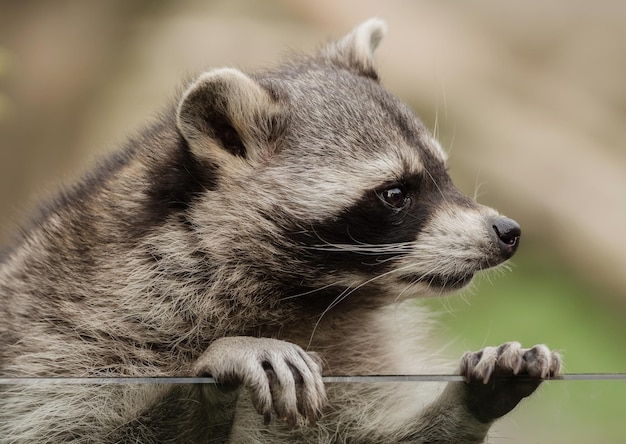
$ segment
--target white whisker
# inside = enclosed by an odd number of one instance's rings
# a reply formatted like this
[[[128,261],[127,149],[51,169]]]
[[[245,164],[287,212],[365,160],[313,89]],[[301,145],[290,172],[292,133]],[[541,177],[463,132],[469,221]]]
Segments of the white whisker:
[[[473,198],[473,200],[478,201],[478,200],[482,195],[480,191],[480,189],[484,184],[485,186],[486,182],[479,182],[479,174],[476,175],[475,188]]]
[[[327,285],[304,292],[293,295],[288,296],[281,298],[282,301],[287,300],[294,299],[312,294],[325,290],[325,289],[333,287],[336,284],[327,284]]]

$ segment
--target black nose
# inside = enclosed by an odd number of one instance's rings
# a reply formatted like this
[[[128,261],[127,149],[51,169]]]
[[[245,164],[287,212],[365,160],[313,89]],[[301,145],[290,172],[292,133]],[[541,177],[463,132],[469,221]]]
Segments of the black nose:
[[[518,247],[521,235],[521,229],[517,222],[511,219],[504,217],[500,217],[493,220],[492,227],[498,239],[500,249],[502,256],[506,259],[510,258],[514,254]]]

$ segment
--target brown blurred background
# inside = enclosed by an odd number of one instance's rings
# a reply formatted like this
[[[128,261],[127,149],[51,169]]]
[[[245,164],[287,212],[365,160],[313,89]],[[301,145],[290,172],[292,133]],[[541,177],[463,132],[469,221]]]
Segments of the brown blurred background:
[[[339,36],[369,17],[378,16],[388,21],[389,33],[377,52],[383,84],[411,104],[451,154],[452,175],[460,189],[521,222],[524,247],[514,273],[519,273],[520,282],[510,280],[495,289],[509,295],[534,282],[519,299],[542,296],[510,314],[493,313],[488,321],[473,321],[473,325],[508,317],[528,319],[519,331],[536,330],[548,343],[551,337],[573,357],[574,371],[626,371],[626,352],[623,344],[626,297],[626,148],[626,3],[615,0],[502,2],[497,0],[457,1],[336,1],[328,0],[216,1],[0,1],[0,244],[8,243],[15,226],[49,190],[76,177],[98,157],[117,146],[168,103],[184,75],[208,68],[229,65],[251,70],[275,62],[292,49],[311,51],[328,38]],[[533,443],[555,438],[558,442],[615,442],[626,434],[624,423],[611,417],[626,417],[622,401],[599,401],[608,411],[591,420],[585,409],[586,391],[579,386],[550,393],[560,411],[508,421],[492,442],[529,442],[526,428],[544,420],[544,427],[533,431]],[[543,326],[533,314],[555,302]],[[577,411],[570,411],[561,397],[576,397]],[[591,341],[584,349],[573,333],[579,330]],[[624,383],[616,383],[602,392],[625,393]],[[596,363],[605,355],[617,359],[601,368]],[[471,298],[480,300],[484,285],[479,284]],[[598,321],[587,320],[598,306]],[[466,337],[462,326],[451,333]],[[498,303],[485,295],[489,308]],[[591,337],[599,329],[606,335]],[[491,341],[485,332],[477,336]]]

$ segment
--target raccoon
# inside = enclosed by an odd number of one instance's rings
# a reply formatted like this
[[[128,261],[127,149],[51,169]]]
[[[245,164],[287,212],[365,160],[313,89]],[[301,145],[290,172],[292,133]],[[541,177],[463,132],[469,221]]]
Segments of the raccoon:
[[[440,392],[431,384],[323,384],[322,375],[408,374],[432,369],[437,357],[428,344],[429,314],[411,299],[442,294],[465,287],[477,272],[503,263],[515,253],[522,233],[516,222],[460,194],[446,172],[446,154],[410,108],[381,87],[373,55],[386,30],[385,22],[373,18],[311,56],[296,56],[274,69],[249,74],[233,68],[213,69],[195,78],[163,116],[82,181],[53,199],[0,264],[0,377],[113,377],[213,376],[220,384],[2,385],[0,399],[0,443],[207,443],[211,442],[412,443],[482,443],[492,423],[533,392],[542,380],[559,373],[560,356],[541,344],[525,350],[515,341],[463,355],[457,370],[468,382],[449,382]]]

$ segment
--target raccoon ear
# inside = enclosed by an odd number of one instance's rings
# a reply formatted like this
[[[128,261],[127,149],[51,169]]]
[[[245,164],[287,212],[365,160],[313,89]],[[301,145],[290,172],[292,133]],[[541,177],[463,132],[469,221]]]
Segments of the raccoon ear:
[[[332,43],[322,51],[322,56],[331,60],[331,61],[360,74],[378,80],[378,76],[375,64],[374,56],[374,52],[384,36],[387,30],[387,24],[381,19],[377,18],[373,18],[356,27],[348,34],[336,42]]]
[[[257,157],[259,149],[267,139],[268,123],[277,105],[268,92],[255,81],[237,69],[223,68],[204,73],[187,90],[183,95],[177,110],[177,126],[189,144],[194,155],[224,164],[231,163],[236,159],[247,161],[253,160]]]

